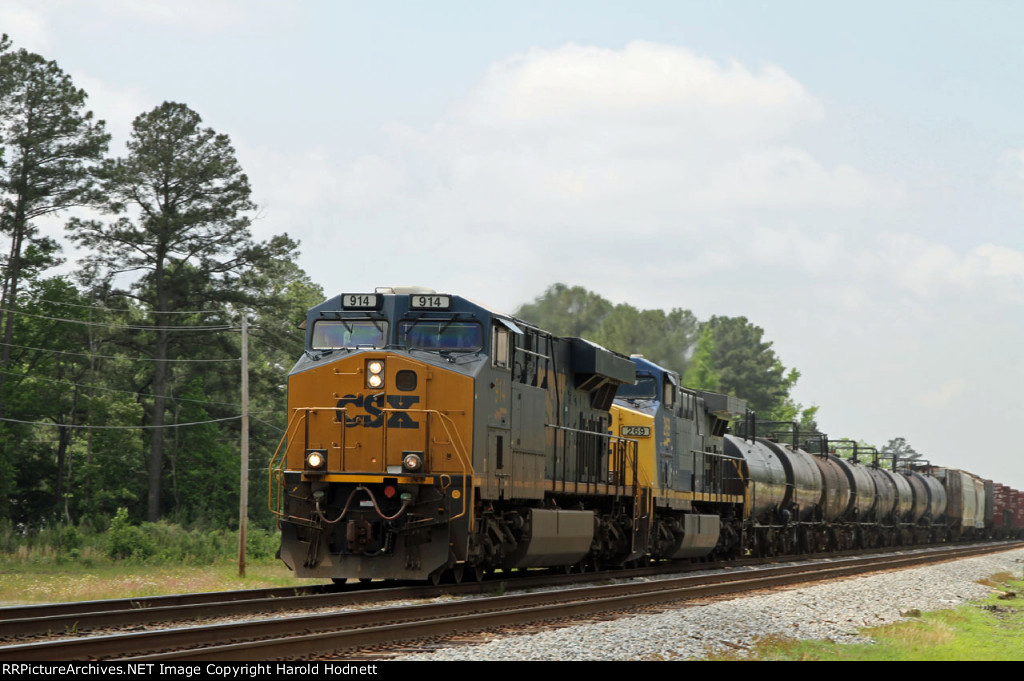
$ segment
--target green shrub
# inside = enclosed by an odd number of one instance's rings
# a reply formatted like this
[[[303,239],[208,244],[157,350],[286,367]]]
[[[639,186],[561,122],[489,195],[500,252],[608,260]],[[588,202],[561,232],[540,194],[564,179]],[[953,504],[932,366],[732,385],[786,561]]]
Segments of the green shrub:
[[[280,545],[280,537],[279,533],[275,531],[271,532],[261,528],[250,526],[247,533],[246,550],[248,560],[257,561],[267,561],[275,558]]]
[[[61,545],[63,552],[77,555],[83,546],[84,542],[83,536],[73,524],[64,525],[61,535]]]
[[[133,524],[128,509],[121,507],[108,522],[100,518],[84,519],[78,526],[56,522],[30,528],[15,525],[5,519],[0,519],[0,560],[18,564],[75,562],[85,565],[109,560],[154,565],[208,565],[232,562],[238,557],[238,534],[236,529],[190,529],[168,522]],[[280,539],[277,530],[268,530],[252,523],[247,532],[247,561],[273,563]]]
[[[144,560],[153,554],[156,549],[153,537],[145,532],[142,528],[132,525],[128,517],[128,510],[122,507],[118,509],[107,533],[107,553],[111,558],[122,559]]]

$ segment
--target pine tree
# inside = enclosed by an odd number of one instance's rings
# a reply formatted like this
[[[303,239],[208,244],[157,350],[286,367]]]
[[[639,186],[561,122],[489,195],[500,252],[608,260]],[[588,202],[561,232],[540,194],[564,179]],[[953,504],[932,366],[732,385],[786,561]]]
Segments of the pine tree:
[[[85,110],[86,93],[76,87],[56,63],[22,49],[13,51],[5,34],[0,40],[0,137],[4,162],[0,170],[0,231],[10,239],[0,296],[0,324],[4,344],[0,353],[0,417],[4,415],[3,386],[10,359],[10,349],[19,289],[25,276],[57,263],[55,241],[39,236],[36,221],[41,217],[98,200],[92,171],[105,154],[109,140],[102,121],[94,121],[92,112]]]
[[[174,332],[176,316],[167,313],[251,302],[238,280],[245,272],[273,258],[292,258],[296,243],[282,235],[265,244],[254,244],[249,233],[250,215],[254,209],[248,179],[242,171],[228,137],[202,126],[200,116],[184,104],[167,102],[135,119],[126,156],[103,164],[104,211],[119,217],[113,222],[71,221],[72,238],[96,251],[84,261],[86,279],[109,284],[120,274],[131,273],[137,276],[125,293],[141,303],[151,313],[153,326],[150,352],[155,361],[151,384],[152,398],[149,421],[151,435],[148,462],[147,519],[156,521],[161,513],[161,479],[164,460],[164,430],[170,372],[168,361],[176,351],[185,352]],[[208,323],[213,317],[189,317],[189,323]],[[221,314],[218,320],[223,324],[229,320]]]

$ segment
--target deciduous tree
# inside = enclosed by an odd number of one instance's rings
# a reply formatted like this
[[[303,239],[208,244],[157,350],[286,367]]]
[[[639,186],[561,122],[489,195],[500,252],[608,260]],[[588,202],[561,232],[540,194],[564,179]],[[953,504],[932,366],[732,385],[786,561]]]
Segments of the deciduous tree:
[[[908,444],[905,438],[901,437],[897,437],[890,440],[879,452],[891,458],[894,454],[898,459],[905,460],[917,459],[921,457],[920,453],[916,452],[913,447]]]
[[[757,412],[761,417],[774,418],[776,410],[784,405],[790,389],[800,375],[795,370],[787,371],[772,348],[772,342],[763,340],[763,329],[750,323],[745,317],[714,316],[706,323],[713,343],[711,365],[718,377],[719,391],[745,399],[749,407]]]
[[[550,286],[543,295],[522,306],[516,311],[515,315],[559,336],[585,337],[592,338],[605,318],[614,308],[610,302],[599,295],[579,286],[570,287],[562,283],[557,283]]]
[[[688,387],[698,389],[718,392],[720,380],[713,363],[714,345],[710,326],[705,326],[702,330],[699,337],[694,355],[683,378],[683,384]]]

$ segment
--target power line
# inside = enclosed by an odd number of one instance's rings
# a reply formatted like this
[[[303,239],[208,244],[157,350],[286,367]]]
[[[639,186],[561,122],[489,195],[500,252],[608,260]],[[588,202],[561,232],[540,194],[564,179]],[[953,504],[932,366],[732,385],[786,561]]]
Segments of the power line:
[[[0,311],[40,319],[90,326],[100,326],[123,329],[153,331],[214,331],[237,330],[239,327],[228,324],[205,326],[173,326],[129,325],[110,322],[97,322],[53,317],[33,314],[9,308],[0,308]]]
[[[49,422],[28,421],[8,418],[0,418],[0,421],[17,423],[31,425],[37,425],[81,429],[136,430],[141,429],[174,428],[228,421],[232,420],[241,419],[241,415],[203,421],[172,424],[166,424],[159,426],[101,426],[69,424],[64,424]]]
[[[113,308],[105,306],[93,305],[86,305],[70,303],[45,299],[39,299],[38,302],[64,306],[112,312],[131,312],[136,311],[129,308]],[[174,311],[139,310],[149,314],[195,314],[218,313],[228,312],[223,309],[211,309],[209,310]]]
[[[252,416],[252,412],[250,412],[250,418],[270,428],[278,431],[283,433],[287,431],[286,430],[275,425],[254,417]],[[264,413],[271,413],[269,412],[261,412]],[[261,413],[260,411],[255,413]]]
[[[12,344],[4,343],[0,343],[2,345],[15,348],[60,354],[93,358],[113,359],[117,360],[140,361],[155,361],[191,363],[240,362],[241,358],[213,359],[164,359],[117,356],[102,355],[89,353],[80,353]]]

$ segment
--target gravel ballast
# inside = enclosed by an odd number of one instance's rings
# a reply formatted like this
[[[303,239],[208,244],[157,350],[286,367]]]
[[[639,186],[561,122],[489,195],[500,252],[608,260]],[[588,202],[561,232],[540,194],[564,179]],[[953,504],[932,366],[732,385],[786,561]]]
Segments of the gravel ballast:
[[[988,595],[993,589],[977,582],[999,572],[1010,572],[1020,580],[1024,563],[1024,549],[933,565],[731,598],[654,614],[624,617],[611,621],[575,625],[515,636],[503,636],[479,645],[466,645],[393,658],[404,660],[674,660],[704,658],[710,654],[728,652],[742,656],[759,637],[774,636],[808,639],[830,639],[840,644],[868,641],[857,632],[860,627],[878,626],[904,619],[904,613],[948,608]]]

